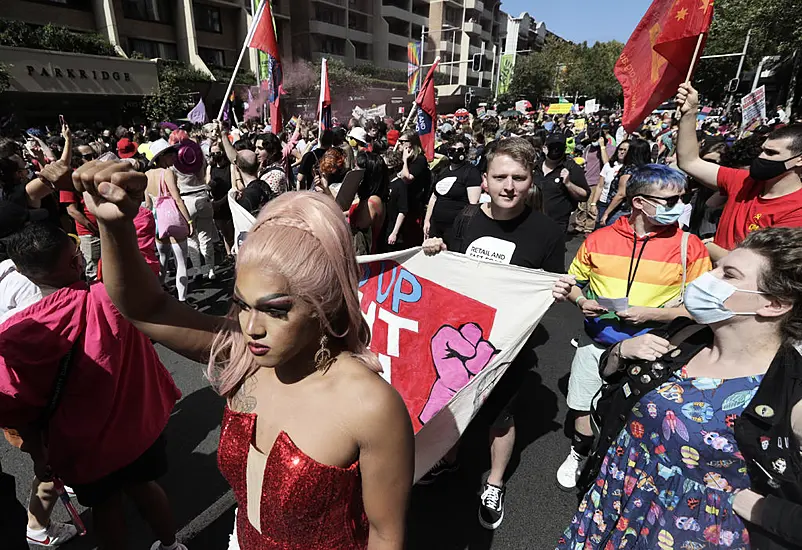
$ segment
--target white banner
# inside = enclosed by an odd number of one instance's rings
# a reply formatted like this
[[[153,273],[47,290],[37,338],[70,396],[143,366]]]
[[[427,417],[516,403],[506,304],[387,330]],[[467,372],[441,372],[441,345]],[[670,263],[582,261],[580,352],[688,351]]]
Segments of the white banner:
[[[364,110],[364,116],[369,119],[373,119],[378,116],[383,119],[386,115],[386,104],[382,104],[382,105]]]
[[[596,102],[596,99],[588,99],[590,100],[586,100],[584,107],[584,113],[586,114],[590,114],[594,113],[598,111],[599,107]]]
[[[766,120],[766,107],[765,86],[761,86],[741,99],[742,115],[742,129],[749,128],[758,121],[762,122]]]
[[[465,255],[448,252],[427,258],[419,247],[401,252],[358,257],[362,270],[359,293],[362,312],[371,329],[371,350],[376,353],[384,370],[382,376],[393,385],[405,401],[416,435],[415,481],[423,475],[456,443],[501,377],[518,354],[553,301],[550,289],[558,276],[540,271],[476,260]],[[242,225],[251,216],[230,199],[237,241],[246,236],[250,225]]]

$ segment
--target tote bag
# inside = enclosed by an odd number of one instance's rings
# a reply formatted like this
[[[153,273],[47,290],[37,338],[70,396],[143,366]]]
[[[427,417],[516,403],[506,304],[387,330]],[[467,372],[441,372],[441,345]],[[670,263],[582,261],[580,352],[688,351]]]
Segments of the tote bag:
[[[162,170],[160,180],[159,191],[159,195],[155,200],[155,215],[157,223],[157,231],[159,239],[165,239],[169,237],[178,240],[183,240],[187,238],[189,234],[189,227],[187,222],[178,209],[175,201],[170,194],[164,179],[164,170]]]

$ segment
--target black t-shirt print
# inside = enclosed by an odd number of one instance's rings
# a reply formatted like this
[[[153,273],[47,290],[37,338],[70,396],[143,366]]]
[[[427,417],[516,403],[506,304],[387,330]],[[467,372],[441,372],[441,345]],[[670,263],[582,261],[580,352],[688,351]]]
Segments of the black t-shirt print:
[[[477,188],[481,186],[481,176],[477,168],[469,163],[465,163],[455,169],[447,168],[442,174],[439,180],[435,183],[433,191],[437,199],[431,218],[431,226],[429,236],[434,237],[443,237],[452,227],[455,219],[469,203],[468,194],[468,188]]]
[[[451,241],[446,240],[447,249],[481,260],[543,270],[554,273],[564,273],[565,238],[562,229],[552,220],[543,214],[528,208],[519,216],[510,220],[495,220],[490,218],[481,207],[472,205],[463,210],[454,223]]]
[[[567,159],[559,164],[547,174],[543,174],[543,163],[537,163],[535,171],[535,183],[542,192],[544,209],[547,216],[559,224],[565,230],[568,224],[571,213],[577,208],[578,202],[568,192],[560,175],[564,167],[569,173],[569,179],[571,183],[586,190],[589,196],[590,191],[584,173],[584,169],[576,164],[573,160]]]

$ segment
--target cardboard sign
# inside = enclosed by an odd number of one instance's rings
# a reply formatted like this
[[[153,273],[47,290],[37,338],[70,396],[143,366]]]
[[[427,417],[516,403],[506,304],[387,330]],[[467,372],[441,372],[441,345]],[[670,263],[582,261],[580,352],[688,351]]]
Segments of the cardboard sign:
[[[571,108],[573,104],[569,103],[558,103],[556,104],[550,104],[547,111],[548,114],[567,114],[571,112]]]
[[[747,128],[757,121],[763,121],[767,118],[766,107],[765,86],[761,86],[741,99],[742,115],[742,127]]]

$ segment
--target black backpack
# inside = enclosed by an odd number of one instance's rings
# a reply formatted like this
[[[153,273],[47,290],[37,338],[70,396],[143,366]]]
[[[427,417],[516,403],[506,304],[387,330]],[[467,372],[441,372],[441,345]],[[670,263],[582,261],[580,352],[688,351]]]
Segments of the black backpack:
[[[590,489],[599,474],[602,463],[610,447],[626,424],[632,409],[643,396],[661,385],[712,340],[709,327],[697,324],[689,318],[681,317],[649,333],[669,340],[678,347],[680,353],[672,352],[655,361],[624,360],[622,368],[606,378],[602,375],[604,383],[591,410],[591,419],[599,434],[577,482],[580,499]],[[603,374],[612,346],[602,356],[599,363],[600,374]]]

